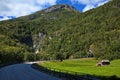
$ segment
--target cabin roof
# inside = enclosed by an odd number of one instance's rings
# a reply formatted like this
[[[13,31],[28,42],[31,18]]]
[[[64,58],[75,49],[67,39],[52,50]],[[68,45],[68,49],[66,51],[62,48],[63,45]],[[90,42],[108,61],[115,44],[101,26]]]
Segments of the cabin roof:
[[[108,60],[103,60],[100,62],[111,62]]]

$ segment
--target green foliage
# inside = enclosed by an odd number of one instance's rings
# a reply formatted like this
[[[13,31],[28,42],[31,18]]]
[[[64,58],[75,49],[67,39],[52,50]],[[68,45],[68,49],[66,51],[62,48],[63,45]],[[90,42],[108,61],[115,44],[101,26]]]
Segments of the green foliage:
[[[34,54],[26,55],[31,56],[28,60],[41,60],[46,59],[44,60],[55,59],[60,59],[56,56],[60,56],[60,57],[65,59],[72,58],[77,58],[86,57],[90,49],[94,53],[94,57],[98,59],[109,59],[111,60],[120,58],[120,13],[120,9],[119,4],[120,6],[120,1],[118,0],[113,0],[108,3],[96,9],[93,9],[84,13],[82,13],[74,11],[70,11],[63,9],[56,11],[54,11],[47,13],[43,10],[31,15],[26,16],[11,20],[4,21],[0,22],[0,45],[4,46],[5,50],[5,53],[2,49],[2,47],[0,47],[0,51],[5,54],[8,53],[10,54],[13,53],[10,48],[7,48],[7,46],[12,46],[21,49],[20,53],[22,54],[28,53],[32,53],[35,51],[34,44],[38,39],[39,41],[39,37],[35,37],[37,34],[38,36],[40,32],[46,35],[44,39],[38,44],[36,45],[40,45],[39,51],[40,50],[41,50],[38,55],[36,59],[34,59],[33,55]],[[91,45],[95,45],[93,46],[91,48]],[[19,53],[19,49],[18,52],[14,53],[18,53]]]
[[[23,59],[24,55],[23,53],[22,53],[20,48],[19,47],[7,46],[3,47],[3,45],[1,49],[0,47],[0,63],[13,63],[20,62],[24,62],[24,57]]]
[[[44,52],[45,51],[42,51],[36,54],[36,59],[37,61],[42,60],[50,60],[50,55],[49,54]]]

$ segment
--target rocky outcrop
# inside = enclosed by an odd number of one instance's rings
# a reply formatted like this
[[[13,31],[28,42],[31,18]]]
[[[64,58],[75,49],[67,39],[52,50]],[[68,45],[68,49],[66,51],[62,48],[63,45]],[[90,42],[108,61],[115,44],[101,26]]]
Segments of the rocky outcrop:
[[[34,35],[33,47],[35,51],[36,55],[41,49],[40,48],[40,45],[42,41],[46,36],[46,34],[44,33],[41,33]]]
[[[71,6],[66,4],[61,4],[63,5],[56,5],[51,7],[44,10],[45,13],[49,13],[55,11],[59,11],[63,9],[64,9],[68,11],[73,11],[78,12],[75,8]]]

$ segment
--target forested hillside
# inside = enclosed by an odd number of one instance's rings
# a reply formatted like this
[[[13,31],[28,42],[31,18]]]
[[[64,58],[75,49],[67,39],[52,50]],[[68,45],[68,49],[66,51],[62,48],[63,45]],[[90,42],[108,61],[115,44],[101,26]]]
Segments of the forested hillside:
[[[120,6],[120,1],[118,0],[113,0],[102,6],[83,13],[78,11],[72,7],[68,5],[56,5],[44,10],[35,13],[30,15],[11,20],[3,21],[0,22],[0,63],[13,62],[18,62],[32,60],[63,59],[74,58],[78,58],[90,56],[94,56],[97,59],[109,59],[111,60],[120,58]]]

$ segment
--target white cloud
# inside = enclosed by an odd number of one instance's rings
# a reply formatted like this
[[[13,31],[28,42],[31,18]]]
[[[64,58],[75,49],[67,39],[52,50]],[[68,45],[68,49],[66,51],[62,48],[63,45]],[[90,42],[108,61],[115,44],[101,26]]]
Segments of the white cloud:
[[[96,7],[92,5],[86,5],[84,9],[83,8],[83,12],[87,11]]]
[[[0,21],[11,19],[13,19],[7,16],[2,17],[4,18],[0,18]]]
[[[97,6],[101,6],[108,2],[108,0],[104,2],[98,4]]]
[[[71,0],[72,3],[76,3],[76,2],[81,4],[86,5],[84,9],[83,8],[83,12],[84,12],[91,9],[102,5],[108,2],[110,0]]]
[[[56,0],[37,0],[37,2],[41,5],[48,4],[52,5],[56,4]]]
[[[34,12],[42,9],[45,8],[45,5],[52,5],[56,4],[56,1],[58,0],[0,0],[0,16],[14,16],[18,17],[22,16],[27,15]],[[6,18],[8,17],[4,18],[4,19],[8,19]]]

